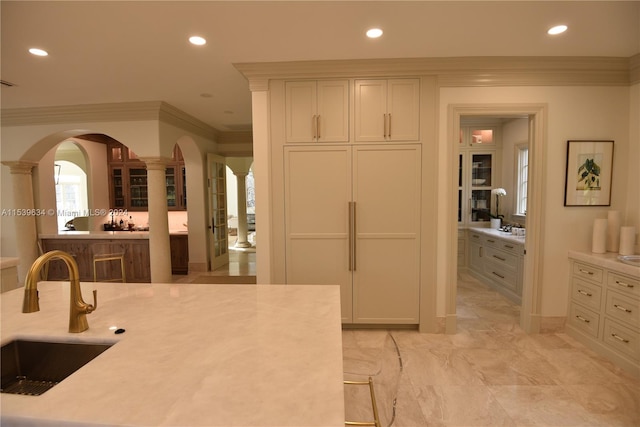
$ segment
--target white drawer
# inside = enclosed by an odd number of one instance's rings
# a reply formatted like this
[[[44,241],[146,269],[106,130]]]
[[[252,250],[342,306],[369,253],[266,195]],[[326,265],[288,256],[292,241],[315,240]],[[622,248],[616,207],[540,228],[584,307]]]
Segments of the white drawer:
[[[602,283],[603,275],[603,270],[601,269],[587,264],[583,264],[578,262],[573,262],[573,275],[577,277],[581,277],[598,283]]]
[[[600,316],[596,313],[573,302],[570,307],[570,315],[568,320],[571,325],[594,337],[598,336]]]
[[[514,292],[517,292],[517,283],[516,272],[501,265],[497,264],[493,262],[484,262],[484,271],[486,275],[498,283],[502,286]]]
[[[572,281],[572,299],[577,302],[589,308],[590,308],[600,312],[602,296],[602,288],[599,286],[585,281],[575,277]]]
[[[637,360],[640,359],[640,333],[609,319],[605,319],[604,328],[604,334],[603,339],[605,343],[619,351]]]
[[[608,315],[632,327],[640,327],[640,300],[620,293],[609,290],[607,290],[607,294],[605,312]]]
[[[500,241],[498,247],[503,250],[513,254],[516,255],[524,255],[524,245],[520,244],[512,243],[508,241]]]
[[[518,256],[499,250],[489,247],[485,248],[485,258],[490,261],[502,266],[506,269],[513,270],[517,270],[518,262]]]
[[[615,290],[629,295],[633,295],[640,298],[640,280],[609,271],[607,283],[608,289]]]

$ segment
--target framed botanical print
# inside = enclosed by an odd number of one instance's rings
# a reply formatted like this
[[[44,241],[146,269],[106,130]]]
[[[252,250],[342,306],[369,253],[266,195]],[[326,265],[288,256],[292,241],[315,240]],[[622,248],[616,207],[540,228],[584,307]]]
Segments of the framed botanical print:
[[[590,140],[569,140],[567,144],[567,156],[565,182],[565,206],[610,206],[611,198],[613,153],[614,141]]]

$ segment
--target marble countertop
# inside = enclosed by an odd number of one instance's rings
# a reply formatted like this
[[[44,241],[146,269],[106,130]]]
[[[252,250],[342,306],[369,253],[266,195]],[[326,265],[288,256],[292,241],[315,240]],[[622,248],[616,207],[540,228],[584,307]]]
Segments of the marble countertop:
[[[344,426],[344,399],[339,286],[148,284],[81,283],[84,299],[91,304],[93,287],[98,290],[98,309],[87,316],[90,329],[80,334],[68,333],[69,282],[39,282],[40,312],[25,314],[21,313],[23,290],[19,289],[1,294],[2,344],[18,338],[115,343],[112,347],[41,396],[0,395],[2,426],[25,425],[232,426]],[[110,327],[123,328],[127,331],[116,336]]]
[[[525,236],[515,236],[510,233],[501,231],[496,229],[489,228],[473,227],[469,227],[468,230],[483,233],[487,235],[500,238],[508,241],[513,243],[525,245]]]
[[[637,278],[640,278],[640,267],[635,266],[623,263],[618,259],[619,253],[608,252],[604,254],[597,254],[588,252],[574,251],[569,251],[568,256],[572,259],[585,262],[624,274]]]
[[[58,234],[40,234],[39,239],[63,239],[67,238],[74,239],[149,239],[149,231],[65,231]],[[170,230],[169,235],[187,235],[189,231],[183,230]]]

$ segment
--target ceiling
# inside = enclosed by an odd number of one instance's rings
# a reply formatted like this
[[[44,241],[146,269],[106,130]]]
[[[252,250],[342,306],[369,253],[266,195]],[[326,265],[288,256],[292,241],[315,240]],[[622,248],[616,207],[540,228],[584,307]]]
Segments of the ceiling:
[[[251,124],[251,98],[248,82],[234,67],[233,63],[313,60],[478,56],[631,56],[640,53],[640,1],[605,2],[587,1],[404,1],[287,1],[105,1],[2,1],[0,5],[1,23],[1,79],[16,85],[11,87],[2,86],[1,105],[3,109],[31,107],[146,101],[165,101],[221,131],[248,130]],[[564,35],[553,37],[546,34],[548,27],[563,22],[570,27]],[[365,38],[364,31],[374,26],[382,28],[385,35],[375,40]],[[186,41],[190,35],[201,35],[209,41],[205,46],[193,46]],[[38,47],[49,51],[48,57],[37,57],[27,53],[29,47]]]

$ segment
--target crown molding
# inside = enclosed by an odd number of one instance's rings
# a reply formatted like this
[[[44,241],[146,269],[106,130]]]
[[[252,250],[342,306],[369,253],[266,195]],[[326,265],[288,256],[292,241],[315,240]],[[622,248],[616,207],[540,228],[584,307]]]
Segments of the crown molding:
[[[640,53],[635,55],[630,58],[630,83],[633,84],[639,84],[640,82]]]
[[[237,63],[233,66],[249,80],[251,89],[264,86],[265,80],[273,79],[304,78],[334,78],[437,75],[440,86],[457,86],[566,85],[597,85],[626,86],[631,84],[632,58],[620,57],[453,57],[449,58],[414,58],[316,61],[254,63]]]
[[[155,120],[167,123],[193,133],[209,138],[215,137],[218,131],[205,123],[163,101],[150,101],[146,102],[138,102],[71,105],[61,106],[5,109],[1,111],[2,126],[45,125],[49,124],[124,121],[142,121]]]

